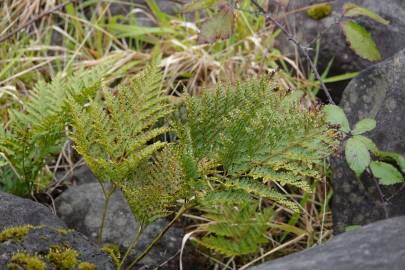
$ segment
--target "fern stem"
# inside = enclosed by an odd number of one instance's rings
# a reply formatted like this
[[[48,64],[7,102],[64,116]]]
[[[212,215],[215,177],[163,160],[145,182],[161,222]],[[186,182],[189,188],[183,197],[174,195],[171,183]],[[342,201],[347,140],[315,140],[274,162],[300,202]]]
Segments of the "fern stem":
[[[130,251],[135,247],[138,242],[141,235],[142,234],[144,225],[142,224],[140,224],[136,235],[134,239],[130,244],[127,249],[126,252],[117,267],[117,270],[121,270],[122,266],[129,255]]]
[[[115,190],[115,186],[112,184],[111,190],[108,192],[102,183],[100,183],[104,196],[104,205],[102,211],[101,223],[98,234],[97,238],[97,242],[100,246],[102,243],[102,238],[103,228],[104,230],[107,215],[109,202],[111,197]]]
[[[146,248],[140,255],[136,257],[134,261],[127,267],[127,270],[133,269],[134,266],[148,254],[153,247],[164,235],[173,225],[185,212],[194,206],[194,203],[189,203],[188,205],[184,204],[177,213],[175,217],[165,226],[163,230],[160,231],[160,232]]]

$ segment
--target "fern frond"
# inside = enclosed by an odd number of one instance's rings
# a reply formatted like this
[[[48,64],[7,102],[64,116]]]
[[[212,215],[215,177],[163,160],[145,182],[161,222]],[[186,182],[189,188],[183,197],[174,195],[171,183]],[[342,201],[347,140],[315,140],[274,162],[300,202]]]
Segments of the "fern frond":
[[[257,252],[260,246],[268,242],[266,235],[267,230],[270,228],[270,222],[274,212],[269,208],[265,209],[264,212],[257,212],[255,204],[250,201],[247,201],[242,204],[236,206],[227,204],[216,208],[216,212],[207,216],[215,219],[211,222],[200,226],[209,233],[198,242],[203,245],[218,252],[227,256],[236,256],[245,255]]]
[[[148,159],[152,154],[164,147],[166,143],[158,141],[149,143],[168,131],[166,127],[155,127],[159,120],[170,113],[170,107],[160,88],[161,80],[161,75],[156,68],[150,68],[137,75],[129,85],[120,85],[114,95],[108,91],[104,92],[104,100],[93,100],[87,108],[82,108],[74,99],[70,97],[70,107],[73,131],[71,137],[75,144],[77,151],[81,154],[88,165],[100,180],[114,181],[120,183],[133,173],[144,159]]]
[[[39,82],[31,92],[23,106],[23,110],[9,110],[9,117],[10,119],[6,126],[1,126],[0,141],[0,150],[6,157],[8,162],[8,166],[2,168],[1,173],[9,177],[3,177],[0,181],[0,188],[5,189],[10,192],[21,195],[25,195],[34,189],[34,183],[45,164],[47,158],[60,151],[62,146],[66,140],[65,131],[66,125],[69,121],[66,114],[66,107],[67,97],[70,95],[82,104],[89,98],[93,97],[102,84],[102,79],[103,73],[101,69],[95,69],[88,71],[83,71],[70,77],[64,78],[57,76],[51,83]],[[15,187],[10,190],[10,186]]]

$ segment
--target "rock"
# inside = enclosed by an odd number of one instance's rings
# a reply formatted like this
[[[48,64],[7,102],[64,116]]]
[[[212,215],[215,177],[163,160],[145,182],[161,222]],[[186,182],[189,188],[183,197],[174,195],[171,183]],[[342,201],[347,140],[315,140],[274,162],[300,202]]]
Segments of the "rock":
[[[403,232],[405,229],[405,216],[401,216],[374,223],[337,236],[325,244],[300,252],[251,268],[251,270],[351,270],[380,270],[384,269],[395,270],[400,270],[404,269],[405,261],[405,235]]]
[[[390,25],[384,25],[377,23],[370,19],[365,17],[354,17],[354,20],[358,22],[368,30],[372,35],[381,53],[383,59],[387,59],[405,47],[405,5],[405,1],[401,0],[388,0],[384,1],[378,0],[338,0],[333,2],[333,11],[332,15],[317,21],[310,18],[306,12],[296,12],[288,16],[289,27],[296,30],[296,37],[304,47],[309,47],[315,50],[316,39],[319,32],[320,36],[320,45],[319,66],[321,71],[325,68],[330,60],[334,57],[334,62],[329,74],[331,75],[363,70],[373,64],[356,55],[348,46],[344,35],[339,25],[336,24],[342,11],[342,7],[344,3],[351,2],[374,11],[384,18],[390,21]],[[324,2],[324,0],[289,0],[289,10],[291,11],[314,4]],[[282,50],[285,55],[295,55],[294,46],[286,39],[284,35],[280,35],[278,47]],[[335,96],[341,96],[337,92]],[[312,49],[312,53],[316,52]]]
[[[88,241],[86,237],[77,232],[66,229],[66,225],[54,215],[45,207],[35,202],[8,194],[0,192],[0,214],[2,217],[0,220],[0,269],[8,269],[7,264],[11,263],[11,259],[17,252],[23,252],[33,256],[37,256],[47,265],[47,269],[56,269],[47,261],[46,256],[49,252],[51,248],[58,247],[62,250],[66,248],[71,248],[77,252],[77,258],[78,262],[88,262],[94,264],[99,270],[113,270],[114,266],[110,257],[102,252],[97,245]]]
[[[351,81],[344,92],[341,105],[346,113],[352,126],[359,120],[368,117],[375,118],[377,122],[377,128],[367,134],[377,145],[382,151],[392,151],[405,155],[405,107],[402,103],[405,98],[405,49],[393,57],[364,71],[356,78]],[[343,232],[346,226],[367,224],[380,219],[386,218],[386,214],[373,178],[365,173],[359,182],[347,165],[342,152],[340,157],[332,161],[334,194],[332,204],[334,227],[335,233]],[[401,184],[390,186],[380,186],[386,199],[387,216],[391,217],[405,214],[405,190],[400,189]]]
[[[0,230],[11,226],[15,226],[28,224],[37,225],[47,225],[53,227],[64,227],[66,226],[63,222],[50,212],[48,208],[40,204],[27,199],[25,199],[6,193],[0,191]]]
[[[91,238],[96,239],[101,221],[102,210],[104,203],[104,197],[99,183],[91,183],[70,188],[57,198],[55,202],[58,215],[61,219],[65,221],[69,228],[73,228]],[[118,245],[124,253],[135,237],[139,224],[135,219],[128,205],[121,192],[117,190],[113,194],[110,200],[108,211],[107,218],[103,232],[103,242]],[[145,265],[157,265],[176,254],[180,247],[183,233],[181,229],[173,227],[167,232],[163,238],[141,262]],[[135,249],[132,255],[139,254],[161,230],[165,226],[166,221],[162,219],[147,227]]]

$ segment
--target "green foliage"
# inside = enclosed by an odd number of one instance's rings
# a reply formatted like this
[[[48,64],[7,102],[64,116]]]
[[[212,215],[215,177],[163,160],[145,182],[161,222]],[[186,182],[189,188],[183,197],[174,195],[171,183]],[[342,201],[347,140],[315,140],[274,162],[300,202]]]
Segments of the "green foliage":
[[[386,20],[374,12],[366,8],[357,5],[352,3],[346,3],[343,5],[344,15],[344,16],[348,17],[365,16],[375,21],[385,25],[388,25],[390,22]]]
[[[101,69],[89,71],[83,71],[76,75],[68,78],[57,77],[51,83],[39,82],[30,94],[29,98],[21,110],[13,109],[8,112],[10,119],[6,125],[2,124],[0,128],[0,151],[7,162],[6,165],[0,168],[1,175],[0,182],[0,188],[5,191],[20,195],[26,195],[36,189],[41,177],[41,173],[47,159],[60,151],[66,140],[65,131],[65,127],[68,120],[66,112],[66,107],[67,97],[70,96],[79,104],[83,105],[87,98],[94,96],[96,92],[100,87],[102,75]]]
[[[366,146],[359,140],[355,138],[357,137],[353,137],[348,139],[346,143],[345,150],[345,156],[350,168],[354,171],[357,176],[360,176],[370,164],[371,160],[370,154]]]
[[[7,263],[7,269],[10,270],[18,270],[22,269],[27,270],[44,270],[46,269],[46,265],[38,256],[32,255],[27,254],[23,252],[18,252],[12,256],[11,261],[8,265]]]
[[[404,179],[401,173],[392,165],[388,163],[379,161],[374,161],[370,163],[370,168],[374,176],[380,179],[380,183],[383,185],[391,185],[403,182],[405,180]]]
[[[364,27],[352,20],[348,20],[341,24],[343,31],[350,46],[353,51],[360,56],[370,61],[377,61],[381,59],[381,55],[370,33]]]
[[[320,3],[322,4],[317,4],[310,6],[310,7],[307,11],[308,16],[315,20],[319,20],[324,18],[325,17],[329,16],[332,12],[332,7],[330,4]]]
[[[56,247],[55,248],[51,248],[47,255],[47,258],[50,263],[52,263],[55,268],[56,269],[65,270],[69,270],[76,266],[78,262],[78,258],[79,254],[76,250],[70,248]]]
[[[240,204],[234,205],[227,203],[222,205],[218,204],[213,207],[208,207],[205,217],[213,221],[200,226],[200,229],[207,231],[207,235],[204,236],[199,243],[219,253],[229,256],[239,256],[254,253],[264,244],[268,242],[266,234],[270,226],[269,222],[273,216],[273,212],[271,208],[266,208],[263,212],[257,211],[257,202],[245,200]]]
[[[157,126],[160,120],[172,112],[166,96],[162,94],[161,87],[162,77],[156,68],[148,68],[139,74],[127,85],[120,85],[114,94],[107,91],[103,92],[104,96],[94,100],[85,108],[70,98],[70,108],[73,131],[70,136],[75,145],[75,149],[81,154],[88,165],[100,181],[110,181],[122,190],[134,213],[141,222],[148,223],[166,213],[166,206],[168,201],[172,201],[171,195],[164,193],[167,183],[177,189],[176,175],[170,174],[166,175],[164,179],[173,176],[169,181],[162,182],[162,179],[155,178],[154,171],[147,171],[146,165],[153,154],[164,147],[167,143],[158,140],[158,137],[168,132],[169,128]],[[161,156],[166,154],[165,150],[157,156],[155,164],[160,171],[159,165],[163,167],[168,165],[167,161],[162,161]]]
[[[340,130],[349,137],[346,142],[345,147],[345,157],[348,164],[358,178],[369,168],[371,173],[376,177],[380,179],[380,184],[385,185],[391,185],[403,182],[404,180],[405,168],[405,157],[397,153],[380,151],[374,142],[370,139],[361,134],[365,133],[374,129],[377,124],[374,119],[366,118],[359,121],[355,124],[353,130],[350,129],[349,123],[345,113],[341,108],[335,105],[325,105],[324,109],[327,121],[331,124],[339,126]]]
[[[352,50],[361,57],[370,61],[376,61],[381,60],[381,55],[369,31],[365,28],[356,22],[352,20],[346,20],[341,23],[341,26],[348,42]],[[365,16],[377,22],[385,25],[389,25],[389,22],[374,12],[366,8],[357,5],[352,3],[345,3],[343,7],[343,16],[347,18],[351,18],[359,16]]]
[[[300,189],[306,192],[310,191],[307,180],[320,180],[319,164],[332,153],[335,146],[335,132],[326,125],[321,112],[314,108],[310,110],[300,107],[296,96],[287,93],[277,86],[263,80],[259,80],[234,85],[220,86],[212,92],[208,92],[197,98],[190,98],[180,110],[178,120],[173,123],[182,155],[181,163],[188,182],[194,187],[199,205],[207,213],[219,211],[216,217],[223,216],[229,218],[226,226],[233,222],[233,229],[224,236],[214,229],[201,239],[200,243],[225,255],[247,254],[255,252],[265,240],[264,234],[268,227],[266,222],[251,222],[247,224],[239,222],[249,216],[249,220],[269,219],[269,209],[264,209],[262,213],[257,206],[258,201],[263,200],[276,203],[294,211],[298,211],[298,206],[277,190],[277,185]],[[243,232],[252,233],[251,240],[242,239]],[[213,219],[212,224],[223,223],[223,219],[217,220]],[[214,228],[209,225],[202,225],[201,229]],[[216,208],[230,203],[232,207]]]
[[[161,75],[155,68],[148,68],[133,79],[129,85],[120,85],[114,94],[105,90],[103,99],[99,97],[93,100],[90,105],[84,108],[74,98],[69,98],[70,114],[72,121],[73,132],[69,135],[75,144],[75,148],[83,157],[87,164],[98,178],[102,181],[113,181],[117,183],[121,183],[136,170],[142,160],[148,158],[155,152],[163,147],[165,143],[158,141],[150,144],[150,141],[167,132],[168,128],[160,127],[154,127],[160,119],[171,112],[166,98],[161,94]]]

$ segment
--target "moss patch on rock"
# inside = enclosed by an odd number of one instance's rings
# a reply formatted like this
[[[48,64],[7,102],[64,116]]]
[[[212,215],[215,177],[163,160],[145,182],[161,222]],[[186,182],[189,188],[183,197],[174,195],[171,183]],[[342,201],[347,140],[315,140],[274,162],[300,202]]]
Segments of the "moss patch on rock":
[[[24,225],[22,226],[10,227],[3,230],[0,234],[0,242],[4,242],[13,239],[20,240],[28,234],[30,230],[34,228],[34,226],[30,225]]]
[[[47,256],[48,261],[53,264],[56,268],[56,269],[65,270],[69,270],[76,266],[78,262],[78,258],[79,254],[75,249],[62,247],[56,246],[58,247],[51,248]]]
[[[7,270],[18,270],[22,269],[27,270],[45,270],[46,268],[46,264],[42,261],[40,257],[34,255],[30,255],[26,253],[22,252],[18,252],[12,256],[11,261],[7,266]]]

